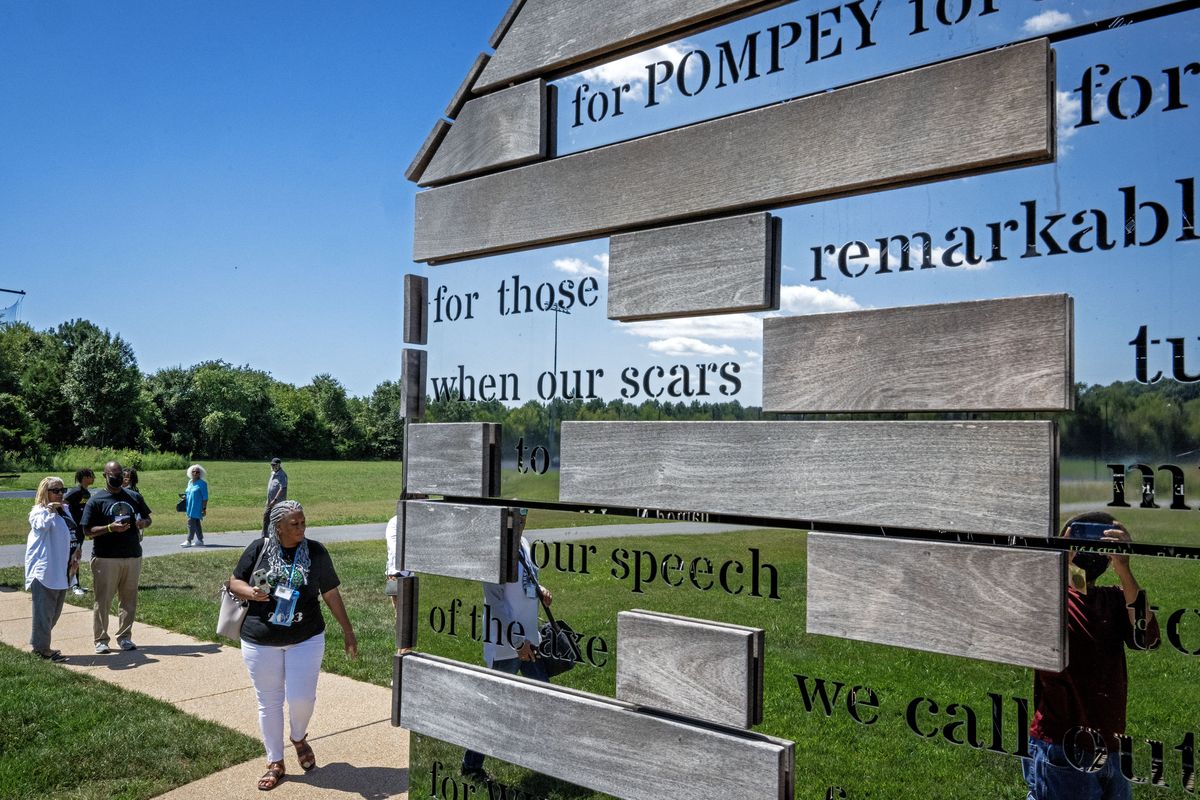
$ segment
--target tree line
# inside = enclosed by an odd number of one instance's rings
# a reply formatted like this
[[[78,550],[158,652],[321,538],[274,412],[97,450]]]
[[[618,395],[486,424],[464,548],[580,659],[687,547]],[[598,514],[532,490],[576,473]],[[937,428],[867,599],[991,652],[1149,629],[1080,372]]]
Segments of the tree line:
[[[334,376],[321,373],[300,388],[278,380],[265,371],[217,360],[141,373],[130,343],[82,318],[40,332],[23,323],[0,326],[0,463],[45,463],[54,452],[74,446],[180,453],[199,458],[228,458],[401,459],[403,452],[401,384],[391,380],[380,383],[368,397],[351,396]],[[1063,455],[1096,458],[1174,458],[1192,455],[1200,448],[1200,385],[1163,381],[1150,386],[1133,382],[1077,386],[1076,412],[1058,416]],[[501,403],[429,399],[424,421],[489,421],[504,424],[504,457],[511,458],[520,439],[528,450],[542,445],[554,452],[560,424],[567,420],[748,420],[781,418],[738,402],[712,403],[608,400],[531,402],[510,409]],[[786,419],[821,417],[786,415]]]

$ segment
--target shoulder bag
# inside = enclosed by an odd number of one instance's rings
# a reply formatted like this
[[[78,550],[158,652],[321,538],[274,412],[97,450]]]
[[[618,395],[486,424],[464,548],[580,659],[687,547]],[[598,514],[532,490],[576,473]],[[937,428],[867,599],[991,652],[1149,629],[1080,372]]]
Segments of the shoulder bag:
[[[572,635],[573,629],[564,621],[556,620],[548,605],[542,604],[550,621],[540,627],[541,642],[538,648],[538,659],[543,665],[549,679],[572,669],[580,658],[580,651]]]
[[[232,640],[240,640],[240,633],[248,611],[249,601],[241,599],[233,595],[229,587],[230,582],[226,579],[221,586],[219,596],[219,611],[216,629],[217,634]],[[252,572],[256,570],[261,562],[267,548],[264,541]]]

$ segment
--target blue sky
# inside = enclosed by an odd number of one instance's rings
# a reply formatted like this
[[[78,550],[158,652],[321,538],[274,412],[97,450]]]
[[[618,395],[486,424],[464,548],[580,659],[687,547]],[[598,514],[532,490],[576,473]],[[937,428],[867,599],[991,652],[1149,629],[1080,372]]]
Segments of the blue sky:
[[[0,286],[28,290],[21,318],[38,328],[85,316],[131,340],[143,370],[213,358],[252,365],[298,385],[320,371],[333,373],[358,395],[399,374],[402,274],[413,271],[454,292],[479,291],[486,312],[473,321],[431,327],[430,375],[445,375],[461,363],[470,371],[519,371],[525,388],[553,361],[553,315],[538,313],[502,318],[495,312],[497,284],[515,273],[532,285],[593,276],[604,288],[606,240],[430,268],[410,263],[414,193],[402,173],[509,3],[497,0],[447,3],[128,3],[120,11],[90,3],[0,4],[0,218]],[[1163,242],[1153,247],[999,263],[975,271],[943,268],[910,275],[871,275],[812,282],[812,247],[923,229],[935,234],[1015,216],[1021,200],[1037,199],[1040,213],[1101,208],[1116,218],[1122,212],[1118,187],[1137,184],[1140,198],[1171,201],[1176,178],[1195,175],[1200,76],[1184,76],[1185,109],[1163,114],[1163,68],[1195,60],[1200,13],[1124,27],[1058,44],[1060,147],[1058,164],[784,209],[784,314],[1061,291],[1076,295],[1078,379],[1095,383],[1128,378],[1133,368],[1128,342],[1143,323],[1154,335],[1196,337],[1197,243]],[[574,139],[560,126],[562,149],[588,147],[789,97],[1104,16],[1119,4],[1013,0],[984,25],[909,36],[900,21],[910,4],[885,3],[879,12],[874,47],[808,66],[793,52],[784,72],[751,86],[684,99],[671,92],[660,106]],[[617,396],[621,367],[738,361],[746,384],[738,399],[756,403],[761,340],[758,318],[746,315],[624,326],[606,320],[602,301],[560,320],[559,368],[605,368],[604,398]],[[1154,106],[1139,118],[1074,129],[1080,103],[1068,94],[1086,67],[1102,60],[1119,75],[1143,73],[1155,84]],[[561,118],[569,114],[569,87],[644,73],[644,63],[810,13],[802,1],[736,25],[562,80]],[[1120,3],[1121,11],[1153,3]]]
[[[204,2],[171,3],[0,2],[0,287],[26,289],[21,318],[40,329],[74,317],[86,317],[132,341],[143,371],[216,357],[265,369],[284,380],[303,384],[318,372],[332,372],[359,395],[399,373],[401,277],[410,267],[413,187],[402,173],[508,5],[497,0],[429,4],[381,2]]]

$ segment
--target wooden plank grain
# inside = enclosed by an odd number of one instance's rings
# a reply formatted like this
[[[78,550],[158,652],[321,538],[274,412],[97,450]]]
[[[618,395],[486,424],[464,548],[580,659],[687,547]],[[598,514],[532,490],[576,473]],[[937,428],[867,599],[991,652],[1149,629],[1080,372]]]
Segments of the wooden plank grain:
[[[405,567],[413,571],[480,582],[501,583],[516,581],[517,576],[517,553],[520,531],[513,523],[514,509],[495,506],[477,506],[409,500],[406,504],[405,523]]]
[[[466,747],[551,777],[627,800],[709,800],[714,797],[791,800],[793,788],[794,746],[791,742],[754,733],[702,725],[643,712],[626,703],[426,655],[404,655],[398,693],[400,726],[460,747]]]
[[[430,189],[415,196],[414,261],[442,262],[716,215],[751,210],[1051,160],[1054,153],[1052,66],[1048,43],[1038,40],[625,142]],[[864,117],[889,120],[887,125],[864,125]]]
[[[508,8],[490,37],[489,38],[489,44],[494,50],[498,47],[511,26],[513,21],[523,5],[525,0],[512,0]]]
[[[463,80],[450,101],[443,115],[451,120],[455,119],[467,101],[475,90],[475,85],[490,57],[488,53],[480,53],[472,64]]]
[[[1057,511],[1057,434],[1054,423],[1037,421],[922,422],[853,422],[563,422],[561,438],[560,499],[565,502],[607,504],[832,522],[1035,536],[1054,535]]]
[[[820,533],[808,534],[807,632],[1060,672],[1066,665],[1065,585],[1066,563],[1065,553]]]
[[[450,123],[443,119],[438,119],[405,172],[405,178],[410,181],[415,182],[419,181],[424,171],[451,127]]]
[[[496,51],[477,83],[477,92],[490,91],[526,77],[563,68],[730,12],[770,4],[761,0],[607,0],[601,3],[590,0],[526,0],[515,19],[510,22],[502,38],[492,40]]]
[[[778,309],[780,278],[780,219],[761,212],[752,214],[612,236],[610,243],[608,318],[629,321]]]
[[[401,361],[402,415],[405,419],[418,420],[423,417],[425,409],[428,355],[426,351],[409,348],[403,348]]]
[[[763,348],[763,408],[771,412],[996,411],[1071,410],[1074,396],[1072,299],[1065,294],[764,319]]]
[[[618,612],[617,636],[616,698],[623,701],[737,727],[749,727],[762,721],[763,636],[762,629],[638,610]]]
[[[490,497],[499,493],[500,481],[499,457],[500,425],[493,423],[426,423],[409,425],[408,433],[407,491],[411,494],[475,497]]]
[[[433,185],[491,170],[523,164],[545,158],[548,150],[548,124],[550,115],[545,80],[538,79],[468,101],[463,108],[418,181],[421,186]]]
[[[411,274],[405,274],[404,279],[403,339],[406,344],[426,345],[428,336],[428,277]]]

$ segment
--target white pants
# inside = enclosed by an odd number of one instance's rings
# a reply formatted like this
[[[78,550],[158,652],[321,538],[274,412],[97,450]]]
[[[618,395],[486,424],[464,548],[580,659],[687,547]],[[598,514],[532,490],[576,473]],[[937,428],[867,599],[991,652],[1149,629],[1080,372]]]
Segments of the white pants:
[[[315,706],[317,681],[324,652],[325,640],[324,632],[296,644],[281,646],[258,645],[242,640],[241,651],[256,693],[260,727],[266,750],[268,762],[282,761],[284,756],[283,725],[284,721],[283,706],[286,699],[289,711],[290,736],[293,741],[304,738]]]

